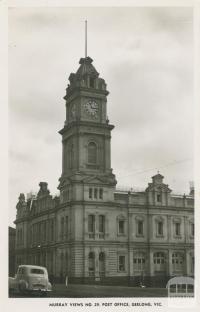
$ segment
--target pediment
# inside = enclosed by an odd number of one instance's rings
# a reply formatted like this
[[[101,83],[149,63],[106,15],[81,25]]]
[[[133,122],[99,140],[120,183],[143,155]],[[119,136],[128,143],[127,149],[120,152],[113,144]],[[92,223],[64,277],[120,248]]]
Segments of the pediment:
[[[105,180],[105,178],[102,178],[98,176],[94,176],[90,177],[87,177],[83,179],[84,183],[91,183],[96,184],[103,183],[107,182]]]
[[[171,192],[171,190],[168,186],[167,184],[158,184],[158,185],[153,183],[149,183],[148,188],[147,187],[146,191],[163,192]]]

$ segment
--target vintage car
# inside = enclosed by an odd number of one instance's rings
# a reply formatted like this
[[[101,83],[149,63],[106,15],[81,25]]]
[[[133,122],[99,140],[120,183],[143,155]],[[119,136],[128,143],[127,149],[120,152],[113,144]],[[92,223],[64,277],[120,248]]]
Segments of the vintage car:
[[[47,269],[44,267],[32,265],[20,265],[18,268],[17,273],[14,278],[10,277],[9,278],[9,292],[16,291],[23,293],[33,292],[37,292],[45,296],[48,292],[52,290],[52,286],[50,282],[49,282]]]

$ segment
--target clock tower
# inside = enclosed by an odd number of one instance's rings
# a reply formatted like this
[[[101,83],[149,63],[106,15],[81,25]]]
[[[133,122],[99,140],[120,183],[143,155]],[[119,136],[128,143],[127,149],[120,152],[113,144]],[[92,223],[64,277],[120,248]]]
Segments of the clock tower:
[[[93,61],[90,57],[80,58],[80,65],[76,73],[71,73],[69,77],[69,83],[66,89],[66,94],[64,98],[66,102],[66,119],[63,129],[59,132],[62,136],[62,174],[60,179],[60,183],[58,187],[61,193],[61,201],[87,199],[87,194],[85,198],[80,198],[81,190],[81,186],[86,185],[89,187],[93,183],[101,188],[108,195],[104,197],[113,201],[113,193],[116,183],[115,176],[112,172],[111,165],[111,151],[110,147],[111,135],[111,131],[115,126],[110,125],[107,116],[107,97],[108,93],[104,79],[100,78],[98,73],[92,63]],[[92,195],[88,193],[88,199]]]

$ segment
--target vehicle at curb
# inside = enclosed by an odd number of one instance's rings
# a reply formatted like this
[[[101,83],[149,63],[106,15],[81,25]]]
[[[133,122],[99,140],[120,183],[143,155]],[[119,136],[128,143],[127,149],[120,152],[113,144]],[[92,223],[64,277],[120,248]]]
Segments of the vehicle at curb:
[[[194,297],[194,279],[190,277],[184,276],[178,276],[170,279],[167,284],[166,287],[168,290],[168,297],[172,298],[183,297]]]
[[[49,282],[47,269],[45,267],[33,265],[20,265],[17,270],[17,272],[14,278],[13,277],[9,277],[9,292],[19,291],[21,293],[37,293],[45,296],[48,292],[52,290],[52,286],[50,282]]]

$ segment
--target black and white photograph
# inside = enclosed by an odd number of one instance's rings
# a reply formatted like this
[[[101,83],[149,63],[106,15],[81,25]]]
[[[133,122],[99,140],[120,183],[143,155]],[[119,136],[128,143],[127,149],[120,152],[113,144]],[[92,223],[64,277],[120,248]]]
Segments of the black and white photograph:
[[[12,6],[8,8],[8,135],[9,148],[8,218],[8,297],[11,302],[17,298],[55,303],[55,298],[63,298],[68,308],[72,299],[79,302],[80,312],[85,298],[110,299],[110,308],[114,309],[114,300],[121,298],[115,308],[135,308],[136,298],[151,309],[153,297],[162,300],[172,298],[195,300],[195,195],[194,152],[195,148],[194,61],[195,46],[193,6],[33,6]]]

